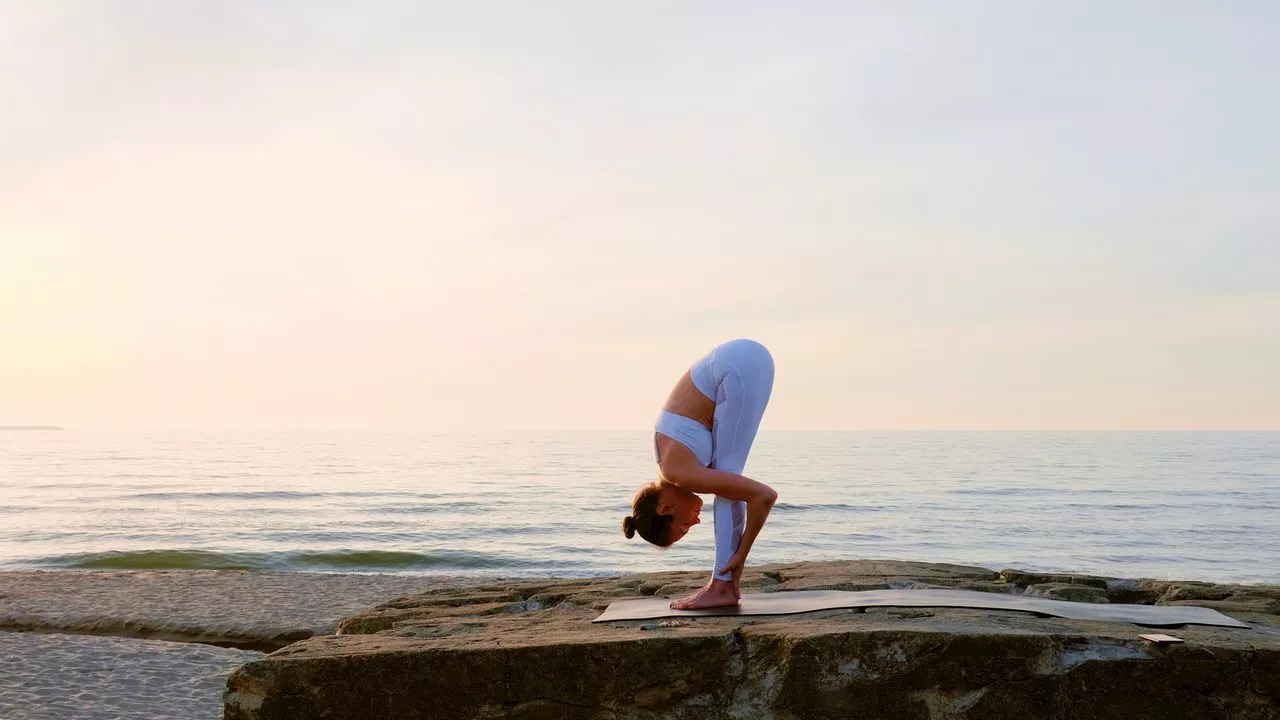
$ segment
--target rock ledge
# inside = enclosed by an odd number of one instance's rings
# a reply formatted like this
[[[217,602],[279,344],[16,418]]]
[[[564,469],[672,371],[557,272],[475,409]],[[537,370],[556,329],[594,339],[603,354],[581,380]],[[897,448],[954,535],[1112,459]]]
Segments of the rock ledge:
[[[502,719],[601,718],[894,718],[930,720],[945,718],[1211,718],[1280,719],[1280,588],[1023,573],[962,566],[888,561],[845,561],[753,567],[744,581],[744,592],[774,592],[803,589],[867,590],[894,587],[947,587],[1036,594],[1092,602],[1187,603],[1215,608],[1253,626],[1250,630],[1195,626],[1160,631],[1186,639],[1182,644],[1156,645],[1138,637],[1152,630],[1124,623],[1074,621],[1006,611],[874,608],[767,617],[712,617],[592,624],[590,620],[615,599],[686,593],[705,579],[702,573],[661,573],[613,578],[504,583],[436,590],[393,600],[343,621],[336,635],[311,637],[242,667],[230,676],[224,696],[225,720],[474,718]]]

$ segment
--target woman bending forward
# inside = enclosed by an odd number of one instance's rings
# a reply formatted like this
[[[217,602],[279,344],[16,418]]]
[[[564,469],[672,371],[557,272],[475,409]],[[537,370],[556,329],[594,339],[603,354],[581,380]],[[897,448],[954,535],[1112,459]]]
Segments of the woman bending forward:
[[[671,608],[686,610],[738,604],[740,597],[740,582],[746,558],[778,495],[771,487],[741,475],[772,391],[774,368],[772,356],[764,346],[750,339],[737,339],[718,345],[692,365],[677,383],[662,408],[655,427],[655,452],[660,478],[640,489],[634,497],[632,514],[623,519],[623,531],[628,539],[637,534],[654,545],[666,547],[681,539],[699,520],[703,500],[696,493],[714,494],[715,563],[709,583],[691,595],[672,602]]]

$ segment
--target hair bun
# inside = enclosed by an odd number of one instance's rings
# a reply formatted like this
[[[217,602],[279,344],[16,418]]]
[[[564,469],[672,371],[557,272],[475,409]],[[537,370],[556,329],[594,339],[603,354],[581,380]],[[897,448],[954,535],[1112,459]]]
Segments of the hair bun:
[[[630,539],[636,534],[634,518],[629,515],[624,518],[622,524],[623,532],[628,539]]]

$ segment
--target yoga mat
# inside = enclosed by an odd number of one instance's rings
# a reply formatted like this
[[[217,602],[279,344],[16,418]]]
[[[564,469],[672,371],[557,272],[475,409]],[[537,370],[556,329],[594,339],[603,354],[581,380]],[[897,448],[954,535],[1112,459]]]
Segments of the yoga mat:
[[[739,606],[698,610],[673,610],[668,606],[672,599],[657,597],[616,601],[591,622],[603,622],[673,617],[785,615],[832,609],[870,607],[952,607],[1019,611],[1072,619],[1120,622],[1156,627],[1170,627],[1191,624],[1246,628],[1251,627],[1210,608],[1183,605],[1167,606],[1083,603],[1028,596],[964,590],[941,589],[852,591],[822,590],[743,594]]]

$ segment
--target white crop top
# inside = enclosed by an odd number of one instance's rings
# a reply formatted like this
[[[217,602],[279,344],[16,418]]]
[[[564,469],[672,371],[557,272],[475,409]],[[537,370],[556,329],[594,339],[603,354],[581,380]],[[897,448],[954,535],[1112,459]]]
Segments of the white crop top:
[[[711,431],[697,421],[662,409],[659,414],[655,427],[655,432],[670,438],[689,448],[703,466],[710,467],[713,457],[713,439]],[[657,446],[657,441],[655,437],[655,460],[662,462]]]

